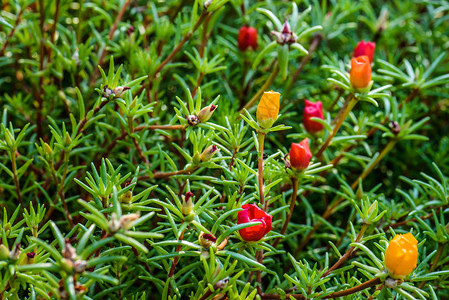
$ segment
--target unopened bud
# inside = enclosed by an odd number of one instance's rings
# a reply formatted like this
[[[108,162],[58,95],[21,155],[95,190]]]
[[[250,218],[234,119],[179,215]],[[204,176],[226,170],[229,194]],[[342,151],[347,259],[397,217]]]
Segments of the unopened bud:
[[[215,236],[202,232],[199,236],[198,240],[199,240],[200,245],[205,248],[208,248],[213,245],[216,241],[217,240]]]
[[[206,0],[203,5],[204,9],[206,9],[207,10],[211,4],[212,2],[212,0]]]
[[[392,121],[389,123],[389,127],[391,128],[392,133],[396,135],[400,133],[400,129],[401,130],[399,125],[398,122],[394,121]]]
[[[113,92],[115,96],[116,97],[121,98],[124,94],[124,93],[131,88],[128,87],[124,87],[120,86],[116,88],[113,91]]]
[[[356,192],[356,199],[361,200],[363,197],[364,193],[363,188],[361,184],[359,184]]]
[[[228,278],[220,280],[215,284],[216,289],[217,288],[222,289],[226,288],[227,284],[228,284],[229,280]]]
[[[198,118],[201,123],[207,122],[211,117],[214,111],[216,110],[217,106],[215,105],[210,105],[208,106],[203,108],[198,114]]]
[[[111,233],[113,234],[117,232],[121,227],[120,223],[117,219],[117,217],[115,213],[112,213],[111,218],[111,219],[108,224],[108,228],[110,232]]]
[[[105,85],[103,89],[103,97],[108,98],[113,94],[111,93],[113,93],[111,89],[109,89],[108,85]]]
[[[192,192],[187,192],[182,198],[182,207],[181,209],[182,213],[186,216],[191,214],[193,210],[193,196],[194,196]]]
[[[130,35],[134,32],[135,28],[131,25],[130,25],[127,30],[126,32],[128,36],[129,35]]]
[[[292,44],[296,42],[297,38],[296,34],[291,31],[290,26],[287,20],[286,19],[282,28],[281,32],[276,31],[272,31],[271,33],[275,38],[277,43],[281,45],[288,44]]]
[[[62,258],[60,261],[60,265],[63,270],[68,273],[72,273],[74,266],[72,260],[66,258]]]
[[[21,253],[20,248],[20,244],[16,244],[13,249],[10,253],[9,255],[9,259],[13,261],[17,261]]]
[[[76,273],[80,273],[84,272],[87,266],[87,262],[84,260],[77,260],[76,262],[75,260],[74,266],[74,270]]]
[[[76,65],[80,65],[79,54],[79,50],[80,49],[76,48],[72,56],[72,59],[75,61]]]
[[[387,288],[395,288],[397,285],[397,280],[390,277],[386,278],[386,279],[384,283]]]
[[[376,216],[377,214],[378,208],[378,204],[377,200],[373,202],[368,209],[368,215],[371,216]]]
[[[43,147],[44,151],[44,154],[48,156],[52,156],[53,154],[53,152],[50,146],[48,145],[50,144],[44,143]]]
[[[9,130],[10,129],[6,129],[5,139],[8,146],[8,147],[13,148],[15,143],[15,139]]]
[[[71,145],[72,141],[72,140],[68,132],[66,132],[64,140],[64,143],[66,147]]]
[[[189,124],[189,125],[194,126],[198,124],[199,120],[197,116],[195,115],[189,115],[187,118],[187,120]]]
[[[32,264],[34,261],[34,257],[35,259],[36,253],[34,252],[28,252],[27,254],[26,252],[27,264]]]
[[[120,195],[119,199],[118,199],[120,203],[127,203],[127,204],[131,203],[132,197],[132,191],[129,190],[124,193],[125,194]]]
[[[9,249],[5,246],[6,245],[0,244],[0,261],[3,261],[8,259],[10,254],[10,253]]]
[[[132,223],[140,217],[140,213],[130,213],[132,214],[125,215],[120,218],[120,224],[123,229],[127,230],[131,228],[132,227]]]
[[[76,256],[76,250],[67,239],[66,242],[62,252],[64,258],[74,260]]]
[[[211,145],[203,151],[200,157],[201,161],[206,162],[210,160],[215,154],[218,150],[218,149],[216,145]]]

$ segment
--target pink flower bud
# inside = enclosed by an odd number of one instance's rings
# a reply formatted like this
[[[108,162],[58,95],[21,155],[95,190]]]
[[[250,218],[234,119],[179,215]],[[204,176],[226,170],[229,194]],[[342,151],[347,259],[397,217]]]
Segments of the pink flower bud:
[[[316,133],[321,131],[324,127],[322,124],[316,121],[310,120],[310,118],[314,117],[322,119],[324,119],[323,114],[322,107],[322,103],[319,101],[315,103],[305,100],[305,106],[303,118],[303,123],[306,129],[309,133]]]
[[[368,56],[370,62],[372,62],[374,56],[376,44],[373,42],[366,42],[363,40],[357,44],[354,50],[353,57],[357,57],[366,55],[367,56]]]

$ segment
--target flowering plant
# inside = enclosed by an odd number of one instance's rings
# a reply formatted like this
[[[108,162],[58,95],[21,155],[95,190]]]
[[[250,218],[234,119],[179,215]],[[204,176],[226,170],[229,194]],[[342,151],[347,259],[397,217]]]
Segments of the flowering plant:
[[[266,1],[244,0],[147,1],[137,0],[43,1],[8,0],[0,2],[0,299],[164,299],[448,299],[449,179],[448,97],[449,78],[447,2],[441,1],[372,1]]]

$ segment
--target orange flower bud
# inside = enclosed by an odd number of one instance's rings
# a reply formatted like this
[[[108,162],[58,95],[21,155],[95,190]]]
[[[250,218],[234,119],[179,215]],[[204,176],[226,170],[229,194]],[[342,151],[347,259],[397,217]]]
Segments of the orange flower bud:
[[[356,57],[351,59],[351,69],[349,74],[350,82],[353,88],[357,90],[364,89],[368,87],[371,81],[371,68],[370,61],[367,55]]]
[[[408,233],[403,235],[401,234],[396,235],[390,242],[385,253],[385,257],[384,262],[386,267],[389,272],[391,277],[396,278],[402,278],[406,276],[412,272],[417,266],[418,252],[417,246],[418,242],[415,238],[411,233]]]
[[[261,127],[266,129],[271,127],[276,120],[279,112],[280,93],[272,91],[268,92],[264,92],[257,108],[256,116],[258,122]]]

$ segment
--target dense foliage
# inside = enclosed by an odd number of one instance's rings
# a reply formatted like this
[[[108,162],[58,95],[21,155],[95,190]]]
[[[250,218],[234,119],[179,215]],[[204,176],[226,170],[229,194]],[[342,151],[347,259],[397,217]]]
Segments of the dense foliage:
[[[449,216],[449,99],[449,3],[445,1],[390,1],[306,0],[302,1],[204,0],[189,1],[97,0],[8,0],[0,2],[0,100],[1,106],[0,165],[0,299],[227,299],[449,299]]]

